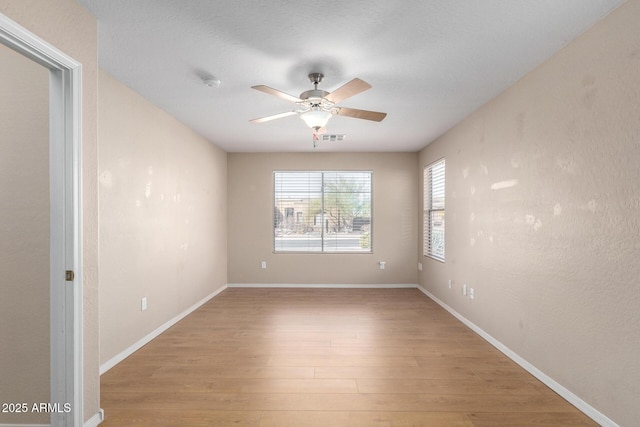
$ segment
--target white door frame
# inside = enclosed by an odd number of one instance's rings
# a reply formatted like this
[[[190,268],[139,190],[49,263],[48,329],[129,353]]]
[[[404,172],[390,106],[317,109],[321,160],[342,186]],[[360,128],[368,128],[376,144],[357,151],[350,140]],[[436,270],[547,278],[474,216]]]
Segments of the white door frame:
[[[82,336],[82,299],[83,277],[82,267],[81,144],[81,64],[0,13],[0,43],[37,62],[50,70],[50,162],[50,298],[51,392],[50,403],[59,405],[60,412],[51,412],[51,427],[77,427],[83,425]],[[73,277],[67,277],[66,272],[72,272]],[[71,412],[65,413],[64,408],[69,408]]]

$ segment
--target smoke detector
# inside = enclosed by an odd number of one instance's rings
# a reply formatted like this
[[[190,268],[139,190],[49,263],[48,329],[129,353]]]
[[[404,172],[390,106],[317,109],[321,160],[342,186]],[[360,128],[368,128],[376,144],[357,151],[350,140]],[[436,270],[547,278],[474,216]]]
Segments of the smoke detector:
[[[220,80],[214,76],[206,76],[202,77],[202,79],[203,83],[208,87],[213,88],[219,88],[221,84]]]

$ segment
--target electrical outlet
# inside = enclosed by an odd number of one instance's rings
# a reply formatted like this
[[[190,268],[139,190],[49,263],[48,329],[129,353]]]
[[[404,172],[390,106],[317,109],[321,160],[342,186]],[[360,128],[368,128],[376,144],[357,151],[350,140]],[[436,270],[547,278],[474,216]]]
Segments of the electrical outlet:
[[[266,261],[262,261],[261,263],[261,267],[262,269],[266,269],[267,268],[267,264]]]
[[[448,281],[448,288],[451,289],[452,287],[452,282],[453,282],[450,278]]]
[[[147,308],[147,297],[143,297],[141,300],[141,311],[145,311]]]
[[[379,267],[381,270],[386,268],[385,267],[386,262],[384,261],[380,261],[379,263]]]
[[[475,293],[474,288],[470,288],[469,291],[469,296],[471,300],[475,299]]]
[[[423,266],[421,262],[419,262],[418,265],[418,269],[419,271],[423,271]]]
[[[462,290],[462,294],[465,296],[467,296],[467,285],[465,284],[463,284]]]

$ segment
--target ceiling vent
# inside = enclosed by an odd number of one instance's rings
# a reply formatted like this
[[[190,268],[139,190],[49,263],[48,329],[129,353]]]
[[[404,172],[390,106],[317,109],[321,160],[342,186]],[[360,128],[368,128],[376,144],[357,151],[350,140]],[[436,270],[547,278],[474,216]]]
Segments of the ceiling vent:
[[[322,136],[321,134],[322,141],[336,142],[337,141],[339,142],[344,140],[346,138],[346,134],[323,134]]]

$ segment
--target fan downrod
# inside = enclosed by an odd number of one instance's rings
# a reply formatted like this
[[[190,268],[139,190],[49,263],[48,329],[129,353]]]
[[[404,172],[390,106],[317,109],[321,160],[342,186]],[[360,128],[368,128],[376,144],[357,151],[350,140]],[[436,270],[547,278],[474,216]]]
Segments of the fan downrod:
[[[312,84],[314,84],[316,91],[317,89],[317,85],[323,81],[324,75],[321,73],[310,73],[308,76]]]

